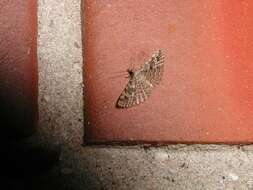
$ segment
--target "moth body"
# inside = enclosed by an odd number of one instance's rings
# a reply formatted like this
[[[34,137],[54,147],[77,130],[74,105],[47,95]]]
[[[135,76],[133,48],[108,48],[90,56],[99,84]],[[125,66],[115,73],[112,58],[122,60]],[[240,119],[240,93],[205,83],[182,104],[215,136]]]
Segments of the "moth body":
[[[127,70],[130,79],[127,85],[121,94],[117,102],[117,107],[122,108],[126,108],[134,106],[144,102],[150,95],[153,88],[155,86],[161,81],[163,73],[164,61],[164,57],[163,52],[160,50],[150,58],[147,62],[142,65],[140,69],[136,69],[132,68]]]

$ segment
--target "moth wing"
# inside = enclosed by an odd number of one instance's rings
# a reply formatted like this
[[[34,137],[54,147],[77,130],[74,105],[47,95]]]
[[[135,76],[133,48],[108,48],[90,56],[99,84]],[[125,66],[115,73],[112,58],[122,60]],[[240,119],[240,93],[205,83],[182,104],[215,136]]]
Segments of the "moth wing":
[[[126,108],[131,107],[135,105],[137,105],[143,102],[148,98],[151,93],[153,87],[157,85],[161,80],[163,75],[164,67],[164,55],[161,49],[158,52],[153,55],[151,59],[142,66],[139,70],[135,71],[137,74],[132,77],[121,94],[117,102],[117,107],[122,108]]]
[[[153,86],[156,86],[161,80],[163,75],[164,69],[164,61],[165,57],[162,50],[159,50],[158,52],[153,55],[151,59],[144,64],[141,69],[142,69],[142,72],[145,77],[146,80],[150,82]]]
[[[146,81],[141,79],[144,79],[144,77],[140,77],[142,76],[138,77],[135,77],[131,78],[123,91],[120,96],[117,102],[117,107],[122,108],[126,108],[131,107],[135,105],[137,105],[143,102],[148,98],[151,93],[152,85]]]

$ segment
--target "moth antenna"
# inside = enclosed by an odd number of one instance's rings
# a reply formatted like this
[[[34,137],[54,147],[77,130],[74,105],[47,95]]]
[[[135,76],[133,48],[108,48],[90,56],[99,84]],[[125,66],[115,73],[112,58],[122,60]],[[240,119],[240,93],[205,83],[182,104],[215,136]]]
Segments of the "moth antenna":
[[[109,79],[113,79],[121,77],[125,77],[123,76],[128,77],[130,76],[127,74],[118,74],[120,75],[116,75],[109,77]]]
[[[114,72],[115,73],[125,73],[127,71],[125,70],[122,70]]]
[[[135,59],[131,58],[130,59],[130,64],[128,70],[132,70],[130,71],[134,70],[134,61],[133,60]]]

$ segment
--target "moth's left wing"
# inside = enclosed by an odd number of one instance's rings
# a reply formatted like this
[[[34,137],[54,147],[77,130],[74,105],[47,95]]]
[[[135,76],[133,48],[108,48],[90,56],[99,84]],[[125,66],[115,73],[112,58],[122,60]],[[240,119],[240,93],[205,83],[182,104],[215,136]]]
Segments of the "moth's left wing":
[[[117,102],[117,107],[122,108],[126,108],[134,106],[144,102],[149,96],[151,93],[152,88],[153,86],[148,82],[144,80],[144,77],[137,77],[139,76],[131,78],[123,91],[120,96]]]

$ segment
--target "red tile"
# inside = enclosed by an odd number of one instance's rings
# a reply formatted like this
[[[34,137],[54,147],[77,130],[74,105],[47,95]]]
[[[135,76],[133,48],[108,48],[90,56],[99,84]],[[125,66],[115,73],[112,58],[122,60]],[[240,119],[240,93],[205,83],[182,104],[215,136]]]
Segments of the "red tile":
[[[36,54],[37,28],[37,5],[36,0],[15,1],[1,0],[0,3],[0,117],[1,137],[19,137],[30,134],[35,129],[37,121],[37,58]]]
[[[85,143],[94,143],[122,142],[131,143],[169,143],[173,142],[180,143],[246,143],[253,142],[253,23],[253,4],[251,0],[240,1],[236,0],[216,1],[193,1],[162,0],[158,1],[134,0],[117,1],[109,0],[84,0],[84,36],[85,62],[84,79],[86,124]],[[115,107],[116,101],[129,79],[119,75],[119,72],[126,71],[133,62],[136,68],[141,65],[158,49],[164,49],[166,58],[164,76],[160,85],[155,88],[147,101],[143,104],[127,109],[119,109]]]

